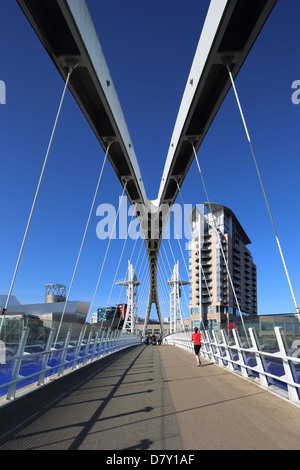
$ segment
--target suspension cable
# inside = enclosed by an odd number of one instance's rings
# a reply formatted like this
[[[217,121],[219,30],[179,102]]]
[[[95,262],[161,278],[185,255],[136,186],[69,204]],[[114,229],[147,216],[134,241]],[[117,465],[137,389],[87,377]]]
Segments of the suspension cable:
[[[139,237],[136,237],[136,238],[131,254],[130,258],[129,263],[131,263],[136,246],[137,242],[137,241]],[[119,306],[124,286],[122,284],[120,293],[119,295],[118,300],[117,306],[118,304]],[[127,235],[126,239],[128,238],[130,225],[132,223],[133,215],[130,222],[127,233]],[[114,316],[112,320],[111,325],[112,326],[114,321],[117,308],[116,307]],[[128,267],[127,267],[125,275],[125,279],[126,279],[128,271]],[[121,320],[121,315],[119,321],[117,328],[118,330]],[[123,252],[126,244],[126,241],[125,242],[121,257],[123,256]],[[120,266],[120,263],[119,264]]]
[[[136,246],[138,238],[137,236],[131,253],[131,255],[129,261],[129,263],[131,263]],[[122,295],[124,286],[122,284],[121,289],[118,299],[117,305],[119,305],[120,304],[120,300]],[[112,327],[115,318],[117,307],[116,307],[114,316],[112,320],[111,325]],[[131,221],[128,228],[127,235],[128,238],[130,225],[131,224],[133,216],[132,215]],[[118,323],[117,328],[118,330],[120,325],[121,319],[121,315]],[[125,275],[125,279],[126,279],[128,272],[128,267],[127,267]],[[125,246],[124,244],[123,250],[124,251]],[[121,258],[123,255],[123,251],[122,253]],[[125,243],[126,245],[126,242]]]
[[[208,285],[205,273],[201,261],[201,272],[205,282],[206,288],[208,292],[211,305],[213,304],[210,290],[208,287]],[[181,189],[179,185],[178,180],[176,180],[178,190],[182,203],[184,215],[189,225],[189,221],[186,214],[185,210],[185,206],[182,194]],[[204,323],[202,319],[202,312],[200,312],[200,317],[199,319],[201,324],[202,321],[203,328],[205,332],[205,328]],[[215,317],[216,322],[218,323],[217,314],[216,316],[216,311],[214,311]],[[202,282],[201,278],[200,281]],[[201,305],[200,308],[201,310]]]
[[[202,173],[199,163],[196,151],[194,145],[192,144],[194,154],[202,181],[204,189],[209,206],[210,211],[212,216],[213,224],[213,228],[214,228],[218,243],[221,250],[222,255],[226,268],[228,276],[235,299],[238,309],[243,326],[248,343],[249,344],[249,340],[245,326],[239,303],[236,294],[231,275],[229,269],[227,261],[225,256],[220,238],[219,231],[216,224],[215,217],[212,210],[210,200],[209,200],[207,192]]]
[[[140,285],[141,285],[139,297],[139,303],[141,306],[143,296],[146,291],[146,283],[147,273],[149,273],[149,268],[147,271],[147,264],[148,260],[146,256],[146,261],[144,264],[144,260],[147,252],[146,249],[145,250],[141,263],[137,277],[137,279],[140,279]]]
[[[157,277],[159,285],[161,291],[165,297],[165,299],[168,306],[169,303],[169,294],[166,286],[167,282],[165,281],[163,271],[160,262],[160,260],[158,260],[157,267],[157,272],[158,276]],[[168,282],[168,279],[167,280]]]
[[[144,260],[147,253],[146,249],[145,248],[144,254],[142,258],[141,265],[140,265],[137,277],[138,279],[140,276],[140,274]],[[146,262],[145,266],[147,266],[147,259],[146,257]],[[140,257],[140,254],[141,250],[140,250],[139,255]],[[143,273],[144,271],[145,267],[144,269],[143,267]]]
[[[101,269],[97,282],[92,301],[90,307],[88,316],[87,320],[88,319],[90,318],[95,299],[98,289],[101,278],[108,253],[113,233],[115,229],[116,224],[123,198],[126,188],[127,184],[127,180],[125,182],[122,195],[120,200],[119,203],[118,209],[114,223],[110,236],[108,244],[105,255],[103,261]],[[101,327],[103,322],[102,320]]]
[[[149,270],[145,269],[147,268],[147,261],[143,267],[142,273],[140,279],[141,279],[140,284],[141,282],[141,290],[139,298],[140,298],[140,302],[143,297],[145,292],[146,292],[146,283],[147,277],[149,274]],[[143,302],[145,302],[144,299]]]
[[[167,279],[169,279],[172,274],[172,270],[170,268],[170,273],[168,274],[165,264],[164,259],[163,261],[163,257],[161,254],[160,258],[164,268],[164,271],[166,275]]]
[[[174,214],[173,212],[173,222],[174,232],[178,242],[179,247],[181,254],[185,267],[188,278],[189,278],[189,274],[185,258],[184,259],[184,254],[180,243],[178,235],[176,230]],[[185,290],[182,288],[183,293],[187,304],[188,310],[189,312],[189,303],[188,303]],[[178,182],[177,183],[178,185]],[[171,217],[170,218],[171,220]]]
[[[166,250],[163,244],[162,244],[165,255],[168,265],[170,272],[172,275],[172,271],[169,261],[166,251]]]
[[[147,306],[143,307],[144,310],[147,310],[148,300],[149,295],[147,292],[147,287],[149,283],[149,290],[150,288],[150,278],[149,269],[145,269],[144,268],[143,272],[141,284],[142,285],[141,290],[139,297],[139,301],[140,307],[142,304]],[[145,265],[145,268],[147,267],[146,263]]]
[[[76,262],[72,277],[68,292],[64,306],[59,325],[56,337],[55,344],[56,344],[61,327],[63,319],[67,306],[67,305],[75,276],[82,251],[86,236],[94,206],[95,202],[98,192],[103,173],[109,150],[111,144],[109,144],[106,151],[104,160],[101,169],[97,184],[92,203],[89,214],[84,233]]]
[[[170,241],[168,238],[168,242],[171,253],[173,258],[174,264],[176,264],[176,261],[173,250],[170,243]]]
[[[181,254],[185,267],[187,274],[187,275],[189,274],[188,271],[185,258],[184,257],[183,251],[180,243],[178,235],[176,230],[174,216],[174,212],[173,215],[173,224],[175,235],[177,239],[179,247]]]
[[[109,296],[107,302],[106,308],[108,308],[108,307],[112,293],[115,283],[116,279],[119,269],[123,256],[126,244],[127,244],[128,237],[129,231],[129,226],[127,232],[127,233],[123,246],[121,254],[116,271],[115,270],[115,275],[111,288]],[[115,319],[116,310],[115,308],[115,313],[111,323],[111,327],[112,327],[114,319]],[[132,222],[133,214],[132,216],[131,220]],[[129,225],[130,227],[130,224]]]
[[[227,65],[227,68],[232,85],[241,117],[247,138],[253,158],[258,176],[263,193],[273,228],[276,240],[282,261],[292,296],[298,317],[300,321],[300,307],[298,307],[288,272],[277,232],[274,221],[269,204],[259,169],[255,155],[252,143],[243,112],[238,95],[231,71],[229,65]]]
[[[69,83],[70,77],[72,73],[76,66],[75,66],[69,70],[65,84],[56,117],[52,131],[46,154],[40,175],[34,198],[28,220],[23,239],[18,257],[10,288],[3,311],[4,312],[6,311],[10,300],[13,288],[18,270],[26,240],[37,199],[39,192],[45,169],[52,144],[58,121],[61,111],[67,88]]]
[[[172,271],[168,258],[163,242],[163,239],[161,245],[162,246],[165,253],[165,255],[168,265],[170,273],[168,274],[162,254],[158,259],[158,263],[161,262],[164,268],[164,271],[166,275],[166,284],[168,284],[168,280],[171,279],[172,275]],[[167,292],[167,306],[168,304],[170,309],[171,308],[170,297],[170,293],[171,292]],[[165,286],[165,283],[162,285]],[[164,293],[166,296],[165,292]],[[166,290],[168,291],[168,289]],[[171,289],[171,286],[170,287]]]
[[[131,255],[129,261],[130,265],[131,263],[136,246],[138,238],[137,236],[131,253]],[[124,286],[122,284],[121,289],[119,296],[117,305],[119,305]],[[121,315],[118,324],[117,328],[118,330],[121,322]],[[125,279],[127,278],[128,270],[128,265],[126,271],[125,275]],[[128,230],[127,237],[128,237],[130,225],[132,221],[132,218],[131,221],[129,225]],[[112,323],[112,325],[115,317],[115,316],[115,314]],[[116,315],[116,310],[115,313]],[[124,330],[124,325],[123,328]],[[125,325],[125,322],[124,323]]]

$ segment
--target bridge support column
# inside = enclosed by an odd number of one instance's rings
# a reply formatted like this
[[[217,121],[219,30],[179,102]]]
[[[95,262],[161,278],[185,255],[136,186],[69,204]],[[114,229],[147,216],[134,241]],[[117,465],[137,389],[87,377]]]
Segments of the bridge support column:
[[[223,345],[221,345],[221,347],[223,346],[225,350],[225,355],[224,360],[228,362],[227,369],[229,369],[232,373],[234,370],[234,369],[232,361],[231,354],[230,350],[228,346],[228,343],[224,330],[221,330],[222,339],[223,341]]]
[[[248,375],[243,353],[241,349],[241,344],[239,334],[237,330],[238,329],[233,329],[233,334],[237,348],[239,359],[239,364],[241,368],[241,373],[244,378],[248,378]]]
[[[58,373],[58,377],[62,376],[63,375],[64,367],[65,360],[67,355],[69,344],[71,337],[72,331],[73,330],[69,329],[66,336],[65,342],[63,347],[62,356]]]
[[[287,383],[289,398],[292,402],[295,402],[299,404],[300,400],[299,399],[297,387],[293,385],[294,381],[293,373],[292,373],[290,361],[287,357],[287,354],[285,346],[282,335],[281,334],[281,328],[277,326],[276,325],[274,329],[280,352],[283,359],[282,360],[285,373],[287,381]]]
[[[257,365],[257,369],[256,369],[259,374],[260,384],[263,388],[268,389],[269,385],[265,374],[265,369],[262,356],[259,353],[259,347],[257,339],[255,334],[255,330],[253,328],[249,328],[249,332],[251,340],[253,347],[252,349],[255,355]]]
[[[25,347],[26,345],[29,333],[29,329],[27,326],[23,331],[20,341],[17,353],[17,358],[15,362],[14,368],[10,384],[7,395],[7,400],[15,399],[15,395],[17,383],[17,378],[18,378],[22,360],[23,360]]]
[[[215,362],[216,362],[212,344],[213,340],[212,339],[209,331],[204,331],[204,335],[206,339],[204,342],[204,346],[205,350],[204,355],[205,355],[207,360],[214,363]],[[203,348],[201,348],[202,350],[203,353]]]
[[[214,341],[213,346],[215,346],[217,351],[217,354],[215,354],[215,360],[216,364],[223,367],[224,366],[222,358],[220,346],[218,340],[216,336],[216,332],[214,331],[212,331],[212,333]]]
[[[47,369],[47,365],[49,361],[50,354],[53,340],[54,338],[55,330],[53,327],[50,331],[47,342],[44,356],[42,366],[41,373],[38,380],[37,385],[38,386],[44,385],[46,371]]]

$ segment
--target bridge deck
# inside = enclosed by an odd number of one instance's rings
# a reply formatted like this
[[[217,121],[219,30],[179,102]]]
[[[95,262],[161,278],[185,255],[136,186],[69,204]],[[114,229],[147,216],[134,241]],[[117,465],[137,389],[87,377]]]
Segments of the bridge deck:
[[[300,409],[293,405],[247,382],[216,366],[203,361],[201,367],[196,367],[194,357],[189,353],[171,346],[137,346],[94,363],[10,404],[0,409],[0,449],[19,450],[143,450],[256,449],[299,449],[300,437]]]

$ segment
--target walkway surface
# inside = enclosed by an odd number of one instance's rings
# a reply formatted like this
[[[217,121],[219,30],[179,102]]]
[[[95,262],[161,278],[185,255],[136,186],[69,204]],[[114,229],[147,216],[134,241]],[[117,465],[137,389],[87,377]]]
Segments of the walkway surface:
[[[202,367],[197,367],[192,354],[172,346],[148,346],[140,345],[107,357],[60,379],[0,409],[0,450],[158,450],[162,451],[179,450],[280,449],[300,449],[300,408],[212,364],[202,361]]]

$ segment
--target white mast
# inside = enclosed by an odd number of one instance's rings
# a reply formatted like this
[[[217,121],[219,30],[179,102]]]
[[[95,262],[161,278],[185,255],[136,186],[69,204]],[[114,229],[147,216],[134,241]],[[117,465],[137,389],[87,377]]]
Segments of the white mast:
[[[181,309],[180,301],[181,293],[180,286],[189,284],[189,282],[180,280],[179,275],[179,262],[178,260],[174,267],[173,273],[170,280],[167,282],[170,287],[170,334],[177,332],[177,326],[179,322],[182,327],[182,331],[184,331],[184,324]]]
[[[125,330],[131,333],[137,333],[137,313],[138,309],[137,304],[137,296],[138,298],[137,287],[141,284],[137,280],[137,276],[135,275],[133,265],[128,260],[128,280],[122,281],[117,282],[118,285],[127,286],[127,307],[126,314],[123,326],[123,331]]]

